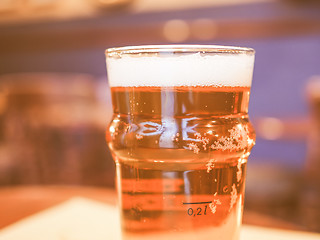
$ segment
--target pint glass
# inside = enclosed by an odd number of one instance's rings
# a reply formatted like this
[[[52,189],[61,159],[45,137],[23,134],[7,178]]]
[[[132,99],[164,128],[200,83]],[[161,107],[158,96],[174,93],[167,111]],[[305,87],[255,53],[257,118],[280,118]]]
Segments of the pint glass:
[[[249,48],[193,45],[164,45],[115,48],[106,50],[107,69],[109,84],[111,89],[114,115],[106,136],[116,164],[117,184],[122,226],[122,239],[127,240],[139,239],[180,240],[199,239],[238,240],[242,216],[246,167],[247,159],[255,142],[255,134],[248,118],[248,106],[254,59],[254,50]]]

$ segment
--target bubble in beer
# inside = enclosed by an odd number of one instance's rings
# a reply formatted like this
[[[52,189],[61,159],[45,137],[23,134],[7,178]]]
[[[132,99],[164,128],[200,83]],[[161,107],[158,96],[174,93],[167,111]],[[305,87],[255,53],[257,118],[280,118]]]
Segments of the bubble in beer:
[[[214,159],[210,159],[206,165],[207,167],[207,173],[208,173],[214,168],[214,164],[215,160]]]
[[[209,204],[209,207],[212,213],[215,214],[217,210],[217,205],[221,205],[221,203],[219,199],[214,199],[212,203]]]

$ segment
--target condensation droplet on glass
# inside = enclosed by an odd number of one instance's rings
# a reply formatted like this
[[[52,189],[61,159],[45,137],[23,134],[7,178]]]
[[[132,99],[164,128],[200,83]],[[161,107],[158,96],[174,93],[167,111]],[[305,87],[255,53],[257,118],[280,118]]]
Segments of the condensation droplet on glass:
[[[139,140],[143,138],[143,136],[139,134],[136,134],[136,139]]]
[[[196,145],[198,144],[193,143],[189,143],[188,146],[189,150],[191,150],[196,154],[198,154],[200,150],[198,146]]]
[[[211,159],[207,162],[206,166],[207,168],[207,173],[209,173],[214,167],[214,165],[215,159]]]
[[[219,199],[214,199],[212,203],[209,204],[209,207],[212,213],[215,214],[217,209],[217,205],[221,205],[221,203]]]
[[[217,207],[214,203],[210,203],[209,206],[210,209],[213,214],[217,213],[216,212],[216,209]]]
[[[230,194],[231,196],[229,212],[230,212],[237,201],[237,191],[236,186],[234,183],[232,186],[232,190]]]
[[[241,165],[241,161],[239,158],[237,166],[237,174],[236,172],[237,178],[237,182],[240,182],[242,177],[242,170]]]
[[[228,131],[230,135],[228,136],[222,136],[209,147],[215,150],[220,150],[224,151],[229,150],[236,150],[245,149],[248,145],[249,138],[248,137],[249,129],[248,131],[248,126],[244,126],[242,127],[238,125],[228,130]]]
[[[223,189],[224,194],[225,193],[228,192],[228,186],[224,186]]]

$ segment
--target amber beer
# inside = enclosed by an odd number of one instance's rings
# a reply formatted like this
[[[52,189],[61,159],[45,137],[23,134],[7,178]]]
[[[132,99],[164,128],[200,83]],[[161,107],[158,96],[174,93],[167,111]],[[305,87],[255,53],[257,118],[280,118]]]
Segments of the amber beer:
[[[148,46],[110,49],[106,51],[108,76],[111,89],[114,115],[107,134],[107,141],[115,159],[117,170],[117,188],[119,195],[119,204],[121,208],[122,236],[124,240],[139,239],[202,239],[237,240],[239,236],[243,206],[246,163],[255,139],[254,131],[248,119],[248,106],[254,58],[253,49],[215,46],[192,46]]]

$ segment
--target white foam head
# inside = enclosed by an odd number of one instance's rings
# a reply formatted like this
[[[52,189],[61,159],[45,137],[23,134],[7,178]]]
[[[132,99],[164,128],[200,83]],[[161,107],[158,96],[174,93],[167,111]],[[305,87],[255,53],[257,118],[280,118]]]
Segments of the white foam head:
[[[199,53],[177,54],[163,54],[148,56],[144,55],[140,56],[128,54],[123,54],[117,57],[107,57],[107,62],[108,78],[110,87],[127,87],[156,86],[160,87],[187,86],[240,86],[247,87],[251,86],[254,59],[254,55],[252,52],[249,54],[245,52],[240,52],[236,53],[227,53],[205,54]]]

